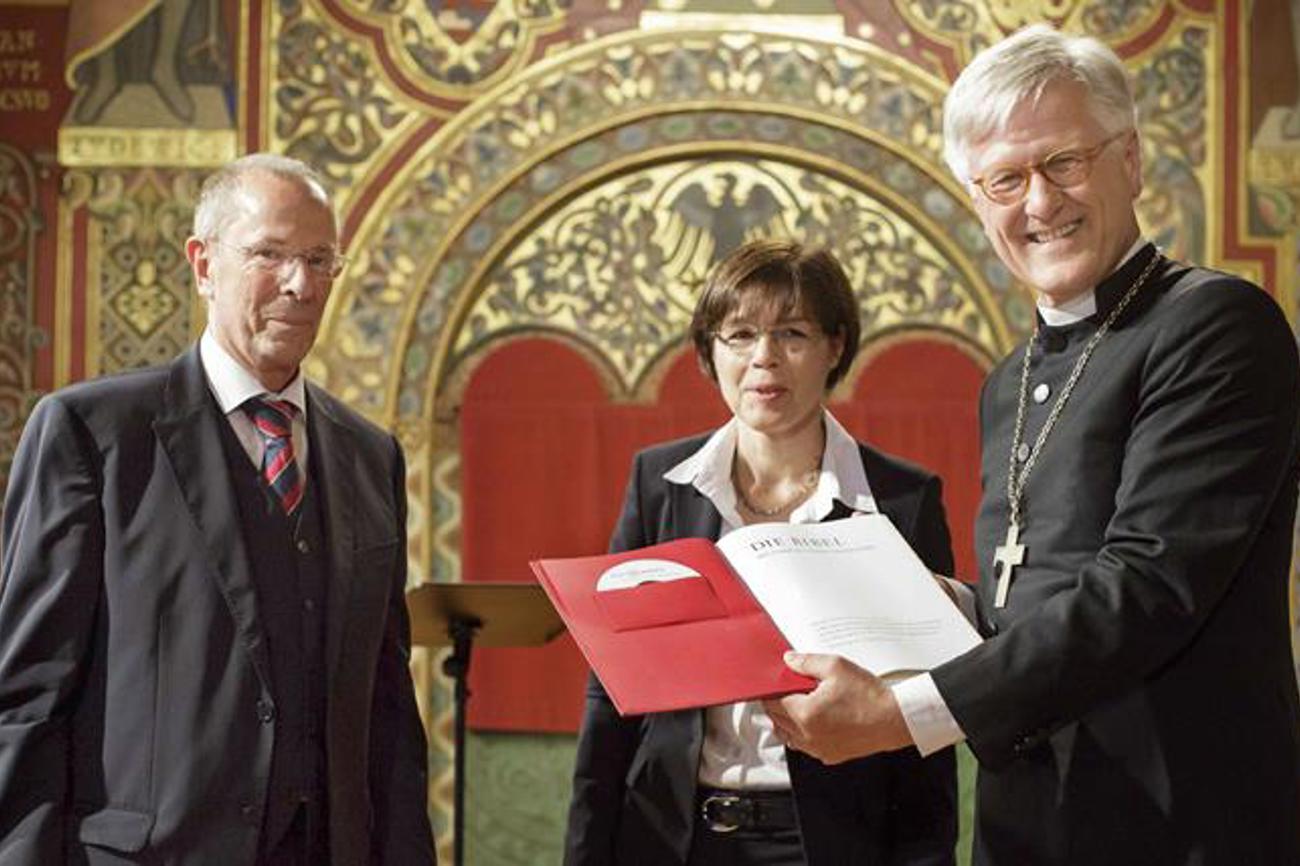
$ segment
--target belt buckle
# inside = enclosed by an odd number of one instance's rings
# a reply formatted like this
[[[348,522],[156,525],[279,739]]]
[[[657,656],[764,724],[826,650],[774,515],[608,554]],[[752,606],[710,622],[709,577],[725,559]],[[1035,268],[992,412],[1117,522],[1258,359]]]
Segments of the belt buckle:
[[[701,814],[708,829],[717,833],[730,833],[740,828],[741,824],[720,820],[712,816],[712,807],[717,807],[723,809],[740,806],[742,802],[740,796],[726,795],[711,795],[704,800],[701,805]]]

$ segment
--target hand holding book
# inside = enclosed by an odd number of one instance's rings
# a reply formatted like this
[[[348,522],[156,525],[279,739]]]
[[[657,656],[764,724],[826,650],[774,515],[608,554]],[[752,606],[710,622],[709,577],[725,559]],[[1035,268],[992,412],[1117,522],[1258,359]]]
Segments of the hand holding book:
[[[881,676],[928,669],[976,645],[979,638],[885,516],[863,515],[840,521],[801,525],[777,523],[754,524],[731,533],[715,545],[704,539],[685,539],[620,554],[532,563],[535,572],[621,714],[629,714],[709,705],[811,690],[816,681],[792,672],[781,660],[786,649],[840,655]]]

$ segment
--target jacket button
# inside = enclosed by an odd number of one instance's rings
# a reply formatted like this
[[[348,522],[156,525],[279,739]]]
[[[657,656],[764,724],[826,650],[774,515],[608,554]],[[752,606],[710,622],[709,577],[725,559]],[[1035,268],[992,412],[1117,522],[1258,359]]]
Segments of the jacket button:
[[[240,813],[241,819],[250,824],[256,823],[257,816],[255,807],[250,804],[242,804],[240,807]]]
[[[257,703],[257,717],[263,723],[269,723],[273,721],[275,717],[275,708],[273,703],[268,699],[260,699]]]

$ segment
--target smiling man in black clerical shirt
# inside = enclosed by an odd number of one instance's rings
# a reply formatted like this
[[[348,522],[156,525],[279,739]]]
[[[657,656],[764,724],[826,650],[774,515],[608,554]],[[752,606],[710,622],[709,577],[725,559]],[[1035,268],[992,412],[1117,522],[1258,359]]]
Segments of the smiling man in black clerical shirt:
[[[914,746],[924,754],[965,739],[979,761],[974,863],[984,866],[1277,866],[1300,862],[1300,712],[1289,638],[1287,587],[1297,495],[1297,351],[1284,315],[1266,293],[1240,278],[1172,261],[1141,235],[1133,207],[1142,187],[1141,152],[1130,85],[1116,55],[1094,39],[1068,37],[1040,24],[1017,33],[978,56],[956,81],[945,105],[946,159],[969,191],[988,238],[1009,270],[1036,295],[1037,333],[990,374],[981,399],[983,497],[976,530],[980,579],[973,607],[986,642],[961,657],[892,688],[847,662],[828,656],[793,656],[790,666],[822,680],[815,692],[770,702],[769,710],[787,743],[829,762]]]

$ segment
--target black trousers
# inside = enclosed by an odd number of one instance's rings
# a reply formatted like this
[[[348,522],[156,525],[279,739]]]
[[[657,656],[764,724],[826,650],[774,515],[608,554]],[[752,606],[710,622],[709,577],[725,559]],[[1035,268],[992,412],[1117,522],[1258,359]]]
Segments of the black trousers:
[[[739,829],[725,834],[712,831],[697,820],[687,866],[805,866],[806,862],[799,830],[761,830]]]

